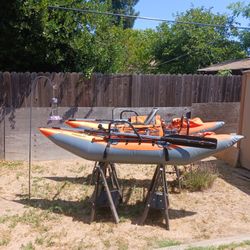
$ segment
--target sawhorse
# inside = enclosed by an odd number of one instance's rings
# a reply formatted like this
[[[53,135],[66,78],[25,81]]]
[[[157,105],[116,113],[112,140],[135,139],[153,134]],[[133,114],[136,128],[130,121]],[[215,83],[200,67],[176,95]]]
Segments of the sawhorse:
[[[175,169],[171,171],[167,170],[166,171],[167,174],[175,174],[176,176],[176,180],[178,188],[178,191],[181,192],[181,187],[182,189],[181,184],[181,176],[180,171],[178,167],[178,166],[175,165],[171,166]]]
[[[97,207],[105,207],[109,206],[111,210],[115,223],[119,222],[118,214],[116,208],[118,204],[122,201],[122,194],[121,189],[119,185],[116,171],[114,163],[98,162],[95,166],[93,173],[93,178],[95,182],[95,186],[93,194],[91,200],[91,208],[90,223],[95,219]]]
[[[168,211],[169,205],[168,192],[166,176],[166,172],[165,165],[161,164],[158,164],[156,168],[155,172],[146,196],[145,203],[145,208],[139,224],[143,225],[148,215],[149,209],[151,208],[158,209],[162,211],[164,215],[166,227],[167,230],[169,230],[169,216]],[[162,188],[161,192],[158,192],[159,188]]]

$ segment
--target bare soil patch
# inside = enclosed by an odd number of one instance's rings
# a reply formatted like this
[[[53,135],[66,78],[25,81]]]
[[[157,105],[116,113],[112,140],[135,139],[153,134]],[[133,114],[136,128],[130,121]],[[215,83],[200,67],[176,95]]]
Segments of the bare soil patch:
[[[108,249],[149,249],[179,243],[187,243],[199,240],[231,236],[250,233],[250,183],[237,177],[233,172],[232,168],[220,161],[210,158],[216,164],[220,173],[211,189],[201,192],[189,192],[184,190],[180,193],[170,192],[170,231],[165,230],[162,215],[158,212],[151,212],[146,225],[140,226],[135,224],[144,210],[142,201],[153,174],[155,167],[139,165],[117,165],[118,176],[123,189],[125,203],[117,209],[121,220],[118,225],[114,224],[109,209],[97,212],[97,221],[88,225],[90,210],[89,198],[93,191],[93,186],[89,185],[88,181],[93,168],[93,163],[84,160],[33,162],[32,167],[32,201],[27,200],[28,186],[28,167],[27,163],[18,162],[0,163],[0,249]]]

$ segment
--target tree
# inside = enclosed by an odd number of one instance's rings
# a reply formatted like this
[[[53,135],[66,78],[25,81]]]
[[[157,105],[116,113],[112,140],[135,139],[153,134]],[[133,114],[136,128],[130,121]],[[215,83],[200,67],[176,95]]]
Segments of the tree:
[[[0,14],[1,18],[0,27],[0,48],[1,46],[0,55],[0,70],[28,70],[31,64],[35,65],[38,64],[40,65],[40,70],[43,70],[45,61],[41,60],[43,52],[46,47],[46,41],[42,34],[42,28],[40,22],[38,22],[38,18],[32,12],[28,17],[24,11],[25,4],[21,1],[9,0],[11,1],[1,1],[0,6]]]
[[[248,4],[246,4],[242,2],[237,2],[232,4],[228,7],[233,11],[233,16],[236,17],[240,15],[241,15],[250,21],[250,3]],[[250,53],[250,32],[248,31],[241,31],[239,35],[240,39],[243,44],[244,47],[247,51],[249,55]]]
[[[242,58],[246,56],[246,54],[241,44],[231,36],[230,30],[227,28],[202,27],[194,24],[187,24],[177,23],[171,26],[164,24],[159,25],[158,30],[158,39],[155,48],[155,58],[157,62],[155,72],[166,73],[195,73],[199,68],[227,60]],[[194,22],[214,24],[230,26],[232,24],[232,20],[225,15],[213,14],[209,8],[209,10],[202,8],[189,9],[186,13],[177,14],[176,21],[183,22]]]
[[[110,9],[110,11],[114,13],[121,14],[137,16],[140,13],[135,11],[134,6],[140,1],[138,0],[111,0]],[[119,26],[120,24],[124,29],[131,28],[132,28],[134,24],[136,18],[131,18],[117,17],[113,17],[113,22],[114,24]],[[101,0],[101,2],[107,2],[107,0]]]
[[[60,71],[80,71],[89,76],[92,72],[106,72],[108,71],[110,56],[106,53],[107,45],[107,37],[105,33],[107,33],[111,25],[111,21],[110,17],[103,15],[84,14],[70,11],[68,12],[60,11],[54,10],[56,11],[45,11],[42,20],[44,31],[44,35],[49,43],[50,51],[47,58],[55,65],[57,65]],[[87,1],[77,0],[79,1],[72,0],[68,0],[67,8],[68,7],[87,9],[93,9],[101,11],[107,11],[109,5],[105,3],[100,4],[98,0]],[[40,7],[45,10],[49,4],[53,5],[54,0],[43,0],[45,5]]]
[[[177,23],[171,26],[165,23],[158,26],[156,30],[134,30],[126,27],[131,27],[133,22],[125,25],[126,19],[114,24],[113,16],[86,14],[69,11],[48,10],[48,5],[55,5],[86,9],[94,9],[101,12],[113,10],[133,15],[133,6],[139,1],[84,0],[12,0],[0,2],[0,14],[1,18],[0,27],[0,70],[17,71],[73,71],[82,72],[86,75],[90,75],[94,72],[109,73],[192,73],[201,67],[226,60],[246,57],[245,49],[247,43],[245,38],[245,48],[232,34],[228,28],[201,27],[194,25]],[[176,21],[191,22],[212,23],[224,25],[234,25],[233,18],[224,15],[214,14],[209,10],[202,8],[189,10],[176,16]]]
[[[57,11],[48,11],[48,5],[66,5],[64,0],[43,0],[39,1],[33,0],[16,1],[1,1],[1,19],[0,26],[1,30],[0,43],[1,47],[0,56],[0,70],[19,71],[80,71],[88,75],[94,72],[110,72],[113,66],[113,63],[116,53],[109,53],[112,49],[112,44],[107,43],[112,35],[112,21],[111,17],[102,15],[95,16],[90,14],[82,15],[81,13]],[[67,0],[66,6],[71,7],[95,9],[101,11],[107,11],[109,7],[109,3],[101,3],[97,0]]]
[[[144,31],[140,30],[126,29],[119,32],[119,37],[116,42],[115,46],[119,47],[117,55],[117,59],[115,63],[116,63],[117,67],[116,72],[131,73],[147,73],[151,72],[152,64],[154,62],[153,49],[156,37],[156,31],[149,29]]]
[[[237,16],[242,15],[243,17],[250,18],[250,3],[248,4],[247,4],[244,2],[238,2],[230,4],[228,8],[232,10],[234,15]]]

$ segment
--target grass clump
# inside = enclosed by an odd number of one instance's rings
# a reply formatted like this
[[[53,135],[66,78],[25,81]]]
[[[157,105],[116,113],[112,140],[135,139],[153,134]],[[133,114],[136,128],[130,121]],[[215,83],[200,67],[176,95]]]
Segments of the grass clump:
[[[14,169],[18,167],[18,166],[22,166],[24,164],[20,161],[8,161],[0,160],[0,170],[1,168],[8,169]]]
[[[172,240],[158,240],[156,243],[156,247],[162,248],[165,247],[176,246],[182,244],[178,241]]]
[[[116,242],[117,249],[120,250],[127,250],[129,248],[128,243],[126,240],[119,238]]]
[[[181,242],[176,240],[168,239],[164,239],[156,237],[152,237],[148,238],[145,238],[145,239],[147,243],[147,247],[144,248],[147,249],[153,249],[164,248],[168,247],[181,245]]]
[[[11,240],[10,233],[11,232],[1,232],[0,237],[0,246],[7,246]]]
[[[187,189],[193,192],[196,191],[202,191],[207,189],[211,187],[218,176],[218,175],[215,168],[210,164],[204,165],[204,167],[201,163],[201,165],[195,166],[191,168],[188,172],[184,173],[182,181],[182,186]]]
[[[41,212],[34,210],[36,209],[31,209],[27,211],[25,211],[22,215],[14,214],[16,215],[7,216],[9,215],[4,215],[0,217],[0,222],[1,224],[6,223],[8,223],[9,228],[15,228],[18,223],[29,225],[33,228],[39,231],[46,231],[46,226],[45,228],[44,223],[45,221],[54,220],[55,217],[50,212],[46,211]]]
[[[35,250],[35,248],[32,243],[33,242],[30,242],[25,245],[22,245],[21,248],[21,250]]]
[[[185,250],[217,250],[217,248],[212,246],[207,246],[209,247],[190,247]]]
[[[233,250],[239,248],[249,249],[250,244],[250,240],[248,240],[238,243],[234,243],[234,242],[230,244],[221,245],[216,247],[216,246],[199,247],[190,247],[185,250]]]
[[[244,248],[249,249],[250,247],[250,240],[248,240],[238,243],[234,243],[234,242],[230,244],[222,245],[218,246],[216,249],[217,250],[223,250],[240,248]]]

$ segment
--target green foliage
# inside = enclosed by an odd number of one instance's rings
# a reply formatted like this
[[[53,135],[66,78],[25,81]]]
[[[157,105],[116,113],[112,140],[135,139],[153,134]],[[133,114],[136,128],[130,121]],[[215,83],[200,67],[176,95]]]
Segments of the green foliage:
[[[156,243],[156,247],[161,248],[165,247],[176,246],[182,244],[178,241],[172,240],[158,240]]]
[[[139,13],[134,10],[134,6],[140,1],[138,0],[111,0],[110,10],[113,14],[114,13],[137,16]],[[136,18],[129,18],[117,17],[113,17],[113,21],[112,21],[116,26],[120,26],[124,28],[125,29],[134,27],[133,26]],[[107,2],[107,0],[101,0],[101,2]]]
[[[121,0],[117,1],[109,0],[29,0],[17,1],[0,1],[0,14],[1,18],[0,27],[0,71],[70,71],[82,72],[89,77],[93,72],[110,73],[194,73],[199,68],[227,60],[245,58],[247,50],[250,46],[250,37],[249,32],[240,33],[241,44],[236,38],[240,34],[235,31],[234,38],[227,28],[199,27],[195,25],[190,25],[177,23],[170,26],[165,23],[159,25],[156,30],[132,30],[134,19],[120,18],[104,15],[85,14],[69,11],[48,10],[48,6],[62,6],[94,10],[136,15],[134,7],[139,0]],[[235,9],[234,16],[230,18],[225,15],[215,14],[205,8],[193,8],[184,13],[177,14],[176,20],[182,22],[188,21],[226,25],[234,25],[234,17],[242,11],[247,18],[248,5],[239,5],[231,7]]]
[[[222,76],[231,76],[232,74],[232,70],[221,70],[219,71],[218,71],[217,75]]]
[[[202,191],[211,187],[217,177],[216,171],[212,168],[208,166],[209,167],[199,167],[192,169],[184,174],[182,181],[182,186],[193,192],[194,191]]]
[[[229,10],[230,8],[233,12],[233,16],[236,17],[240,15],[241,15],[250,21],[250,3],[246,4],[245,2],[237,2],[229,5]],[[239,34],[240,41],[241,41],[245,50],[248,51],[248,55],[250,52],[250,32],[248,31],[241,31]]]
[[[108,10],[109,4],[105,2],[100,4],[98,0],[80,1],[69,0],[65,1],[47,0],[38,1],[34,0],[26,0],[24,1],[8,1],[0,8],[2,12],[6,11],[7,14],[3,16],[4,21],[2,27],[6,22],[6,26],[2,31],[4,35],[0,37],[0,44],[2,48],[7,48],[0,52],[0,70],[19,71],[80,71],[88,75],[94,72],[111,72],[112,70],[115,53],[112,44],[113,34],[109,29],[113,29],[111,17],[101,15],[95,16],[90,14],[82,15],[81,13],[57,11],[48,11],[48,5],[62,5],[70,7],[96,9],[94,10],[104,11]],[[10,17],[7,15],[9,12],[14,13]]]
[[[174,24],[170,27],[166,23],[159,25],[158,30],[158,40],[155,47],[155,56],[157,63],[155,72],[160,73],[194,73],[198,69],[209,65],[227,60],[246,57],[246,55],[240,43],[231,38],[228,28],[220,28],[208,27],[179,23]],[[210,9],[199,8],[189,9],[186,13],[177,14],[176,20],[180,22],[193,22],[215,24],[225,26],[232,25],[232,20],[225,15],[213,14]]]
[[[233,12],[234,16],[244,15],[243,16],[243,17],[250,18],[250,3],[247,4],[244,2],[237,1],[239,2],[231,3],[229,6],[229,10],[230,8]]]
[[[152,67],[151,63],[154,61],[153,52],[153,47],[156,40],[156,31],[149,29],[144,31],[138,30],[127,29],[119,33],[119,37],[116,42],[117,52],[117,57],[115,63],[116,67],[114,72],[133,73],[146,73],[150,72]],[[116,33],[117,34],[117,30]]]
[[[95,16],[90,14],[82,15],[81,13],[57,11],[47,11],[47,5],[56,5],[57,2],[53,0],[43,0],[44,4],[41,6],[43,10],[42,22],[44,29],[44,35],[49,44],[49,51],[47,54],[47,59],[50,64],[56,65],[58,71],[80,71],[89,76],[92,72],[108,72],[110,65],[109,61],[112,60],[112,53],[106,57],[109,43],[107,43],[109,33],[109,29],[111,22],[109,17],[101,15]],[[107,10],[108,6],[106,3],[101,4],[97,1],[93,0],[89,1],[81,1],[67,0],[67,6],[79,8],[87,8],[102,11]],[[63,5],[61,2],[59,5]]]
[[[11,1],[1,1],[0,6],[0,14],[1,18],[0,27],[1,32],[0,39],[0,45],[1,49],[0,56],[0,70],[14,70],[16,69],[21,70],[27,69],[30,64],[31,57],[35,65],[37,61],[41,56],[41,46],[44,45],[44,40],[41,34],[41,24],[37,20],[32,11],[28,17],[24,11],[25,2],[24,4],[22,1],[9,0]],[[44,62],[40,61],[41,63],[41,70]]]

